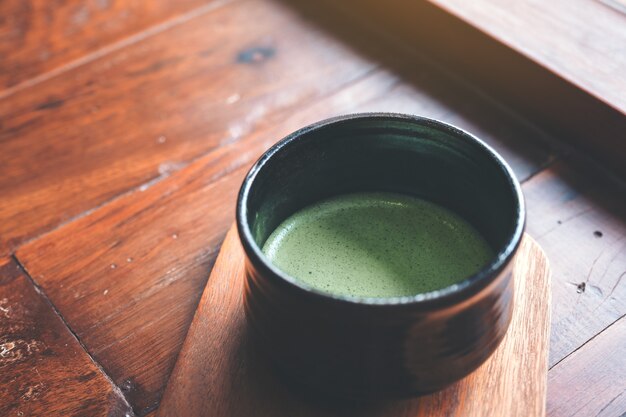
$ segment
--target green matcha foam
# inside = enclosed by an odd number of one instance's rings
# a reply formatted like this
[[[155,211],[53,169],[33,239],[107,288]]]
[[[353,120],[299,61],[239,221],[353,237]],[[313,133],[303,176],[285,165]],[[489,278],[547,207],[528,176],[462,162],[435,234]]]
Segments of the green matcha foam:
[[[319,290],[333,294],[366,297],[410,296],[450,286],[477,272],[494,256],[493,251],[481,235],[470,224],[448,209],[427,201],[404,195],[389,193],[358,193],[343,195],[316,203],[297,212],[281,223],[265,242],[262,250],[274,265],[297,280]]]

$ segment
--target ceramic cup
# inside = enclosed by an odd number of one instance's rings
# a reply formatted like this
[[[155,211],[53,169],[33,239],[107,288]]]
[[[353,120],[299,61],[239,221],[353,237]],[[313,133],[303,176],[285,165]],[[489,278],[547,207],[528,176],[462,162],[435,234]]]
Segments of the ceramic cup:
[[[396,114],[356,114],[318,122],[293,133],[268,150],[250,170],[241,187],[237,207],[237,226],[246,257],[246,277],[244,291],[245,312],[256,347],[264,351],[280,373],[306,390],[351,398],[397,398],[431,393],[467,375],[487,359],[504,337],[512,315],[513,293],[512,264],[523,234],[525,219],[524,204],[520,186],[511,169],[493,149],[469,133],[442,122],[421,117]],[[362,298],[329,294],[307,287],[273,266],[260,249],[273,230],[291,214],[317,201],[340,194],[366,191],[384,191],[408,194],[440,204],[456,212],[482,233],[496,254],[482,270],[458,283],[438,290],[407,297],[381,298]]]

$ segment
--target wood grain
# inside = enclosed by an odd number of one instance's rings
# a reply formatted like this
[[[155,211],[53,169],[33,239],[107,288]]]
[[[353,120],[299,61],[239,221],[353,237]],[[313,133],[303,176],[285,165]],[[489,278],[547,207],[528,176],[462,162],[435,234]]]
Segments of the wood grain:
[[[552,292],[553,296],[550,364],[554,365],[626,313],[626,219],[626,191],[622,185],[612,183],[578,162],[572,161],[568,164],[558,162],[523,185],[528,208],[528,219],[527,228],[545,250],[552,263]]]
[[[518,174],[529,176],[550,156],[545,149],[532,147],[521,153],[515,153],[519,136],[530,132],[528,128],[503,117],[482,122],[476,113],[474,118],[453,112],[418,83],[440,86],[435,77],[414,78],[408,83],[384,70],[378,70],[360,80],[289,115],[270,113],[256,124],[256,129],[206,155],[160,182],[125,196],[21,248],[17,254],[37,282],[44,288],[91,353],[125,390],[139,414],[156,406],[191,318],[201,291],[233,212],[235,197],[243,172],[237,168],[246,167],[276,140],[304,125],[339,112],[363,110],[385,110],[414,111],[435,117],[448,118],[460,125],[477,129],[493,145],[511,157]],[[448,103],[453,106],[467,96],[450,96]],[[493,115],[497,110],[486,107],[485,114]],[[184,238],[172,239],[173,234]]]
[[[1,259],[0,264],[0,416],[33,416],[37,415],[56,416],[80,415],[101,416],[129,416],[133,413],[121,394],[91,360],[51,306],[35,288],[16,263],[10,259]]]
[[[0,89],[10,87],[58,68],[108,45],[183,13],[210,1],[211,0],[184,0],[173,2],[165,0],[155,0],[148,2],[139,2],[127,0],[51,0],[47,1],[25,0],[4,0],[0,4]]]
[[[469,377],[439,393],[416,400],[388,404],[348,405],[327,404],[319,398],[305,400],[274,377],[262,358],[257,357],[254,347],[249,344],[242,302],[242,292],[244,276],[243,257],[235,226],[228,234],[199,305],[165,393],[158,416],[202,416],[207,415],[256,416],[345,416],[349,415],[370,416],[482,416],[487,415],[526,416],[544,416],[545,412],[550,293],[549,288],[549,269],[545,256],[537,244],[526,236],[516,261],[515,274],[516,307],[511,325],[505,338],[492,357]]]
[[[368,73],[374,67],[320,33],[310,29],[289,10],[270,1],[239,1],[219,8],[139,42],[0,101],[0,164],[4,172],[0,179],[0,254],[11,252],[17,245],[133,188],[170,174],[200,155],[245,135],[273,112],[324,96]]]
[[[236,35],[246,39],[233,40],[221,60],[191,62],[192,69],[162,67],[163,76],[147,71],[129,86],[115,80],[128,64],[121,62],[115,71],[104,71],[113,78],[111,88],[128,88],[133,96],[139,90],[142,97],[161,89],[164,81],[175,80],[179,94],[167,106],[173,114],[160,121],[152,117],[151,104],[135,115],[145,103],[111,97],[108,89],[101,85],[84,97],[88,104],[101,98],[117,106],[102,118],[81,112],[82,98],[68,114],[53,109],[36,131],[44,135],[47,128],[58,129],[56,116],[73,117],[79,132],[60,131],[43,141],[23,139],[28,143],[17,147],[2,145],[12,161],[28,147],[30,151],[23,155],[46,166],[23,172],[24,181],[6,185],[19,194],[17,199],[7,199],[4,214],[9,214],[4,227],[32,228],[58,215],[62,219],[98,202],[112,185],[126,187],[136,173],[161,161],[161,183],[149,181],[132,192],[22,248],[17,255],[47,292],[91,353],[122,388],[139,414],[155,408],[196,306],[199,295],[227,227],[243,171],[231,172],[250,163],[266,148],[291,131],[325,117],[348,111],[405,111],[441,118],[471,129],[509,157],[521,178],[534,174],[551,156],[548,149],[540,145],[522,146],[524,139],[541,134],[463,89],[443,94],[452,82],[430,68],[400,77],[385,69],[371,70],[373,64],[305,27],[295,17],[271,4],[258,15],[272,15],[263,23],[278,25],[284,18],[283,35],[276,34],[272,44],[282,46],[268,61],[243,65],[229,61],[247,38],[231,27],[249,22],[242,7],[229,6],[212,19],[203,18],[206,25],[224,24],[224,36]],[[284,79],[270,83],[272,77],[287,76],[298,82],[297,69],[318,62],[320,69],[301,80],[306,87],[287,88]],[[163,45],[129,61],[131,66],[141,61],[158,62],[161,56],[173,53]],[[345,75],[345,86],[331,82],[328,88],[307,85],[340,73]],[[308,40],[306,49],[298,52],[295,41],[281,39],[281,35]],[[211,151],[181,171],[186,159],[206,150]],[[288,58],[305,60],[285,76]],[[198,48],[197,44],[183,47],[167,41],[176,54],[185,56],[184,48]],[[92,129],[115,134],[81,137]],[[58,151],[52,154],[43,151],[51,142]],[[190,21],[195,34],[207,32]],[[174,136],[168,133],[162,144],[158,133],[176,131]],[[33,206],[34,196],[48,203]],[[189,35],[179,35],[173,39],[191,39]],[[177,115],[184,107],[185,121]],[[267,84],[257,85],[258,76]],[[212,185],[226,174],[220,185]],[[200,94],[193,101],[188,94]],[[252,35],[266,29],[252,30]]]
[[[236,196],[243,176],[251,162],[280,136],[295,128],[294,122],[288,119],[278,123],[271,123],[272,130],[247,134],[246,139],[226,144],[164,180],[119,199],[22,247],[17,254],[36,282],[42,286],[89,351],[122,389],[138,414],[145,414],[156,407],[191,319],[217,252],[232,218]]]
[[[402,111],[440,118],[475,132],[503,153],[521,179],[529,178],[554,156],[542,142],[546,134],[475,94],[410,51],[381,47],[348,24],[347,30],[331,31],[277,3],[259,0],[233,3],[197,17],[20,92],[0,102],[0,192],[0,252],[10,252],[25,241],[69,221],[65,226],[23,247],[17,254],[87,347],[122,388],[139,414],[155,409],[231,217],[235,195],[245,168],[260,152],[288,132],[324,117],[352,111]],[[531,193],[529,227],[548,246],[554,266],[555,330],[552,334],[552,364],[568,354],[624,313],[619,276],[621,259],[611,260],[622,243],[623,209],[617,202],[622,191],[605,183],[604,177],[571,180],[571,169],[559,163],[551,173],[534,177],[526,190]],[[597,256],[604,251],[590,275],[605,296],[599,297],[590,286],[581,295],[570,281],[583,280]],[[596,239],[592,229],[599,224],[605,235]],[[581,173],[572,177],[584,177],[588,167],[575,166]],[[582,210],[581,219],[564,220]],[[566,223],[553,231],[558,219]],[[81,214],[108,201],[104,207]]]
[[[271,1],[258,0],[227,5],[63,74],[54,79],[0,101],[0,164],[3,168],[0,186],[4,198],[0,204],[0,253],[9,253],[22,243],[136,187],[167,176],[199,156],[225,143],[238,140],[276,114],[291,115],[296,108],[309,105],[377,71],[382,74],[366,83],[377,91],[366,98],[355,97],[352,104],[349,97],[322,114],[327,115],[356,110],[405,111],[441,118],[469,129],[493,144],[509,159],[521,178],[530,176],[551,157],[552,151],[542,144],[545,134],[493,105],[415,57],[411,58],[411,69],[404,68],[399,77],[388,74],[401,66],[396,53],[362,40],[357,51],[344,47],[315,28],[295,12]],[[358,35],[352,32],[346,42],[359,45]]]
[[[138,414],[144,414],[155,408],[185,334],[220,243],[231,220],[238,186],[245,172],[240,169],[225,177],[234,161],[211,158],[170,182],[163,182],[144,192],[143,198],[110,203],[106,208],[50,234],[48,238],[26,246],[19,255],[34,278],[45,290],[94,358],[100,363],[122,390]]]
[[[525,55],[526,51],[513,49],[506,39],[495,38],[440,7],[437,1],[418,1],[392,0],[385,2],[373,0],[327,2],[326,14],[340,13],[352,26],[365,26],[362,36],[367,39],[386,38],[407,46],[441,65],[443,70],[453,72],[461,79],[479,88],[500,103],[512,109],[559,139],[572,144],[600,161],[624,179],[626,175],[626,149],[621,139],[626,128],[626,119],[624,111],[585,91],[564,77]],[[616,26],[606,30],[623,32],[625,17],[603,5],[593,5],[594,1],[576,0],[576,4],[585,2],[587,6],[576,9],[561,1],[535,7],[537,2],[521,1],[512,7],[501,5],[497,6],[515,20],[518,7],[525,11],[555,7],[566,9],[568,13],[577,15],[576,26],[566,30],[586,34],[586,22],[592,18],[584,14],[586,10],[602,7],[607,8],[599,15],[616,14],[613,18],[599,19]],[[623,96],[612,77],[598,77],[594,67],[596,60],[589,60],[583,55],[578,63],[558,52],[551,61],[560,61],[564,67],[583,65],[591,71],[593,83],[600,83],[614,95]],[[609,62],[607,71],[625,71],[611,59],[614,53],[624,57],[623,48],[619,52],[621,34],[614,43],[603,31],[595,31],[590,38],[581,43],[582,51],[596,44],[606,45],[613,51],[600,61]],[[522,25],[518,32],[537,37],[537,44],[554,43],[546,32],[530,30],[531,25]],[[541,17],[542,25],[547,19],[556,28],[562,26],[560,13]],[[519,19],[529,19],[533,16],[520,13]],[[487,17],[491,16],[491,9],[480,11]],[[290,3],[306,3],[301,0],[290,0]],[[507,29],[511,25],[502,20]],[[484,4],[489,0],[483,0],[477,3]],[[596,53],[605,53],[603,48]],[[522,2],[532,6],[521,6]],[[305,4],[304,9],[312,9]]]
[[[623,416],[626,411],[626,316],[616,322],[550,370],[548,385],[549,394],[547,408],[549,416],[596,416],[600,417]]]

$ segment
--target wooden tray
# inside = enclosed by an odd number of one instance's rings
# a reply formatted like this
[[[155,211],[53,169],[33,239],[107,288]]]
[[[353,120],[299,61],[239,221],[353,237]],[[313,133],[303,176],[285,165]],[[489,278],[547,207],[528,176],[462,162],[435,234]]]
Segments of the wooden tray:
[[[546,256],[536,242],[526,234],[515,263],[515,307],[512,322],[505,338],[492,357],[471,375],[439,393],[415,399],[378,405],[333,405],[314,399],[300,397],[274,376],[265,361],[248,348],[248,338],[242,302],[242,290],[244,275],[243,251],[238,240],[236,230],[233,226],[227,235],[200,302],[162,400],[158,415],[163,416],[430,416],[545,416],[550,314],[550,275]]]

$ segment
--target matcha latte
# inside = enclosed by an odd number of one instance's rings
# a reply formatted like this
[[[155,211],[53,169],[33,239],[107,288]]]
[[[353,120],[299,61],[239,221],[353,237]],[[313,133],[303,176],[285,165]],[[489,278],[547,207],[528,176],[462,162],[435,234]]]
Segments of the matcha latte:
[[[495,254],[484,239],[470,224],[448,209],[427,201],[404,195],[389,193],[356,193],[343,195],[316,203],[295,213],[280,224],[267,240],[261,250],[274,265],[295,279],[309,286],[332,294],[362,297],[381,297],[410,296],[446,287],[458,282],[480,270]]]

